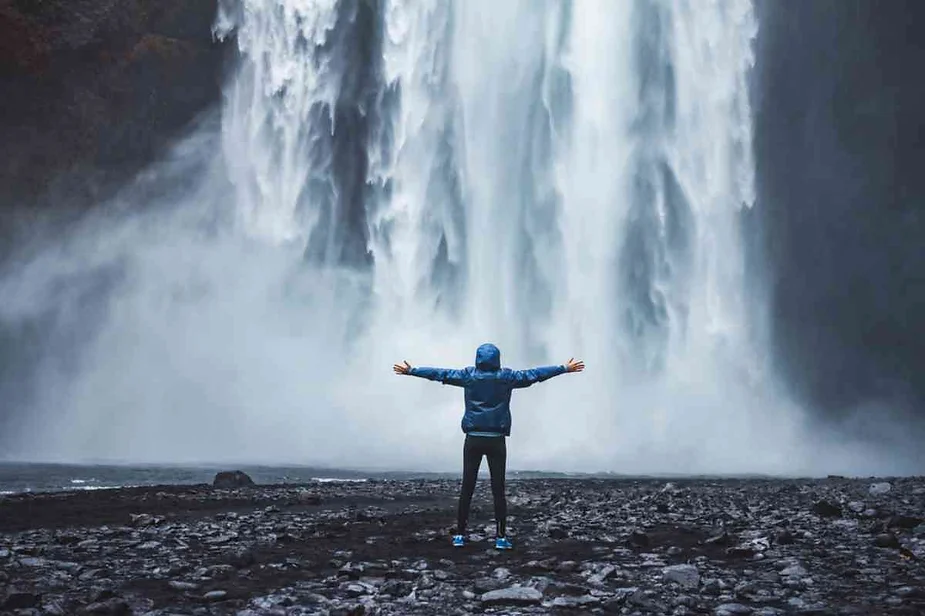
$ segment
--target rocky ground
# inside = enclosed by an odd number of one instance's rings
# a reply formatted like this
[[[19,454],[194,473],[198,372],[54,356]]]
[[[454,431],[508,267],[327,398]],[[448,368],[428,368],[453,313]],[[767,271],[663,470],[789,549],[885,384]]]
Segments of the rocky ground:
[[[457,482],[452,480],[381,481],[220,489],[211,486],[138,488],[88,492],[7,496],[0,501],[0,612],[18,614],[456,614],[479,613],[530,614],[924,614],[925,605],[925,478],[883,481],[831,478],[824,480],[732,480],[529,479],[510,481],[511,534],[517,548],[500,554],[490,547],[491,509],[485,484],[480,484],[473,514],[475,531],[467,548],[453,549],[449,544]]]

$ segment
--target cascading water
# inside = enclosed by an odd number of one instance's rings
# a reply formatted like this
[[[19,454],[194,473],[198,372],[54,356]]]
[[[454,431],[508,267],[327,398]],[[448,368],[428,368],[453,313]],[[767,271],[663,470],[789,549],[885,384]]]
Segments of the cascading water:
[[[507,366],[557,362],[579,355],[589,369],[516,394],[511,467],[636,472],[800,472],[815,466],[792,411],[769,378],[747,305],[739,215],[754,203],[748,78],[757,26],[750,1],[512,2],[221,0],[216,33],[236,40],[240,62],[228,85],[219,130],[207,124],[100,216],[84,224],[65,247],[37,258],[1,283],[21,300],[2,314],[7,321],[58,300],[57,322],[87,304],[50,293],[106,270],[109,284],[93,305],[92,331],[72,369],[43,373],[32,419],[20,428],[21,457],[170,461],[237,460],[452,470],[458,466],[461,392],[390,374],[391,364],[403,358],[422,365],[468,365],[479,342],[495,341]],[[175,183],[184,177],[183,194],[164,197],[154,189]],[[140,201],[152,206],[138,212],[115,206]]]

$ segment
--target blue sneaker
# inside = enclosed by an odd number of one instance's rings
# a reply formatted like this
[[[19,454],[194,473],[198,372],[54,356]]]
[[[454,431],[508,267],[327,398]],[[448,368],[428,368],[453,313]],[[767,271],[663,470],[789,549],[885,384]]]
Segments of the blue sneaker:
[[[495,548],[499,550],[509,550],[513,549],[513,545],[510,540],[504,537],[500,537],[496,539]]]
[[[464,547],[465,543],[465,539],[463,535],[454,535],[452,541],[453,547]]]

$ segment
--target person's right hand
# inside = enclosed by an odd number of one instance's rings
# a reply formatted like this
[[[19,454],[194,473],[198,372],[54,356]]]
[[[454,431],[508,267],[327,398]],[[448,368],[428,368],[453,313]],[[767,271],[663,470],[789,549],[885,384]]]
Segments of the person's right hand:
[[[579,372],[583,371],[585,367],[584,362],[580,360],[576,361],[573,357],[565,365],[567,373]]]

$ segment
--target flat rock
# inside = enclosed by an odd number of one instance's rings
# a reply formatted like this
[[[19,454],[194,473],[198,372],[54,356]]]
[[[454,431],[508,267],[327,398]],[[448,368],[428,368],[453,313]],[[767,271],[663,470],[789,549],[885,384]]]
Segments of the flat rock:
[[[511,587],[502,589],[489,591],[481,595],[480,599],[483,604],[488,605],[528,605],[537,604],[542,601],[542,594],[539,590],[529,587]]]
[[[584,595],[580,596],[561,596],[554,599],[550,604],[554,607],[572,608],[585,607],[600,603],[600,598],[589,595]]]
[[[883,495],[889,493],[892,489],[891,483],[887,482],[879,482],[870,485],[868,492],[872,495]]]
[[[679,584],[682,588],[689,589],[694,589],[698,587],[700,582],[700,576],[697,567],[693,565],[683,564],[665,567],[662,571],[662,576],[665,580]]]
[[[716,607],[714,614],[718,616],[747,615],[753,613],[753,608],[739,603],[725,603]]]

